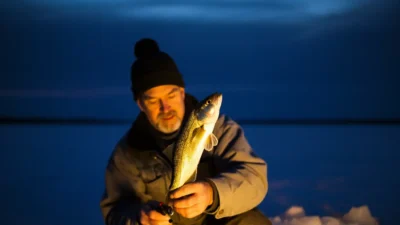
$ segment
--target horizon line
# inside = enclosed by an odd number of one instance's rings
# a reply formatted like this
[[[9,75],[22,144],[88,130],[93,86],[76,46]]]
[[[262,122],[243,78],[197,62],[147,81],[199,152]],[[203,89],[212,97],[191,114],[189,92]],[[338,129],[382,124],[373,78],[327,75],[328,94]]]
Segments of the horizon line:
[[[233,119],[240,125],[400,125],[400,118],[328,118],[256,118],[252,119],[248,118]],[[71,117],[67,118],[57,117],[42,117],[36,116],[24,117],[4,116],[0,116],[0,125],[52,125],[50,124],[59,125],[123,125],[132,124],[135,118],[130,119],[126,118],[121,119],[113,118],[78,117]]]

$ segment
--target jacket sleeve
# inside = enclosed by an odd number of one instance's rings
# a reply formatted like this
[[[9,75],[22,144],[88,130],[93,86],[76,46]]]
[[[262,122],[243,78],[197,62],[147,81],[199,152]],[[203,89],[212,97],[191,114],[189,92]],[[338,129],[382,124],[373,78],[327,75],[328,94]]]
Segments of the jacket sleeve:
[[[101,212],[106,225],[118,225],[122,224],[127,225],[139,225],[138,220],[138,216],[141,206],[145,201],[145,199],[149,197],[145,195],[145,187],[142,180],[140,179],[138,171],[134,164],[129,162],[129,158],[123,153],[122,149],[116,148],[110,158],[105,171],[105,190],[100,202]]]
[[[217,176],[207,179],[214,184],[214,187],[218,193],[218,205],[214,211],[208,214],[214,214],[217,219],[236,215],[252,209],[261,203],[265,197],[268,191],[267,168],[266,162],[261,158],[256,155],[246,138],[243,130],[236,122],[225,116],[222,116],[215,126],[215,135],[219,138],[219,142],[214,151],[214,161],[217,172]]]

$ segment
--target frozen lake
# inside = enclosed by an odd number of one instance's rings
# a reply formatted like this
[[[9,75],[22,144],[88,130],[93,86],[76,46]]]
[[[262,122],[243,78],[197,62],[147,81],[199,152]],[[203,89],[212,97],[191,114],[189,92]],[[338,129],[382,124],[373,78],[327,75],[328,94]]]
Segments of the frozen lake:
[[[267,161],[270,186],[269,192],[261,206],[262,210],[271,217],[281,214],[291,206],[296,205],[304,207],[307,215],[333,215],[347,213],[352,206],[368,205],[372,215],[387,225],[398,210],[392,206],[397,205],[398,194],[395,187],[399,185],[399,177],[394,173],[400,169],[398,162],[400,142],[400,126],[244,126],[245,132],[255,151]],[[14,125],[0,126],[2,153],[1,161],[2,183],[1,190],[4,195],[2,207],[2,223],[10,225],[23,223],[46,225],[58,225],[81,224],[89,225],[102,224],[99,206],[99,200],[104,187],[103,182],[103,175],[105,164],[114,145],[119,137],[128,129],[128,125],[100,126]]]

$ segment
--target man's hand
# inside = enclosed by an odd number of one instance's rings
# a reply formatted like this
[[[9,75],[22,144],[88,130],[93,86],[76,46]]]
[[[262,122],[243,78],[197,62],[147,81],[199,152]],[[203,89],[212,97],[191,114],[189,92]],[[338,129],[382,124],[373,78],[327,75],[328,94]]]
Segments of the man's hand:
[[[171,224],[170,221],[171,218],[166,214],[164,215],[157,211],[155,207],[157,206],[153,203],[148,203],[150,204],[146,204],[142,209],[140,213],[140,217],[139,221],[141,225],[169,225]]]
[[[193,182],[195,183],[190,183],[183,186],[178,189],[171,194],[170,197],[172,200],[172,204],[174,208],[174,211],[187,218],[192,218],[199,215],[205,211],[205,209],[213,203],[213,190],[211,186],[208,182]]]

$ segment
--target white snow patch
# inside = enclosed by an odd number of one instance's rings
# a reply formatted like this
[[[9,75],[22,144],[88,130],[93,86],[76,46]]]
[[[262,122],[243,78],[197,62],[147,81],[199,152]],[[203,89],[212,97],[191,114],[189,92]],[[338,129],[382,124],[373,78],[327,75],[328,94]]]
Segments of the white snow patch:
[[[305,216],[305,212],[303,208],[304,207],[298,206],[292,206],[292,207],[288,209],[285,213],[285,216],[288,218],[292,218]]]
[[[364,205],[360,207],[352,207],[348,213],[344,215],[343,220],[349,223],[358,223],[364,225],[376,225],[378,224],[376,220],[372,216],[368,207],[369,206]]]
[[[322,216],[313,215],[307,216],[303,207],[299,206],[293,206],[288,209],[283,215],[270,218],[273,225],[379,225],[378,221],[372,216],[368,206],[364,205],[359,207],[353,207],[342,217]]]

